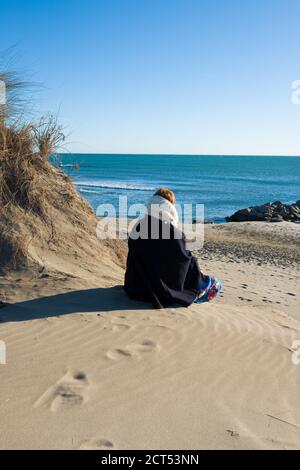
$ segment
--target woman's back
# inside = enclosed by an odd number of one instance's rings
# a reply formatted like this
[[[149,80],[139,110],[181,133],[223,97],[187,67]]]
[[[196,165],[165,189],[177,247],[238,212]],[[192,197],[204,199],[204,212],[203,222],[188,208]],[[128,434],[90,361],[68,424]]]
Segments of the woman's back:
[[[183,233],[179,230],[168,220],[147,215],[134,227],[128,242],[128,254],[124,288],[130,297],[138,300],[151,301],[156,308],[161,308],[174,303],[178,303],[187,306],[193,303],[199,291],[202,275],[196,260],[186,248],[186,242]]]

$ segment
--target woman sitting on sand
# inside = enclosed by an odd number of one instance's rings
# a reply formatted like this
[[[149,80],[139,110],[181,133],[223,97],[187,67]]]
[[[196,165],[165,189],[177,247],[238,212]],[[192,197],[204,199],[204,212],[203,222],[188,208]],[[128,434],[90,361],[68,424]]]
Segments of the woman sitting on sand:
[[[148,202],[146,215],[135,226],[130,235],[128,242],[128,254],[124,288],[127,294],[133,299],[152,302],[155,308],[162,308],[175,303],[187,306],[195,302],[201,302],[213,299],[219,292],[221,288],[221,283],[213,278],[202,274],[196,260],[186,246],[185,236],[178,228],[178,215],[175,206],[175,197],[173,192],[168,189],[160,188]]]

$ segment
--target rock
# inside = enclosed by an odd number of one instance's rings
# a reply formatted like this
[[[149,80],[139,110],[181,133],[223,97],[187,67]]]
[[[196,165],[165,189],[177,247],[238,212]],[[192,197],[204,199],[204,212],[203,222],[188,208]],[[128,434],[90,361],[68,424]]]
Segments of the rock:
[[[259,206],[251,206],[247,208],[239,210],[229,217],[225,217],[227,222],[259,221],[275,222],[288,221],[296,222],[300,221],[300,200],[293,204],[285,204],[280,201],[276,201],[272,203],[268,202]]]
[[[237,222],[249,220],[249,218],[251,215],[251,210],[254,208],[245,208],[247,209],[243,209],[236,212],[230,217],[229,218],[228,217],[229,221]]]
[[[282,216],[278,215],[279,216],[273,217],[268,221],[273,223],[278,222],[282,222],[284,220]]]
[[[194,224],[199,223],[210,224],[214,224],[214,223],[211,219],[207,219],[201,220],[193,219],[192,223]]]
[[[278,207],[279,205],[279,207],[284,205],[281,201],[277,200],[279,201],[276,201],[270,204],[273,206],[274,206]]]
[[[291,205],[290,207],[290,211],[291,213],[297,215],[297,217],[300,213],[300,208],[296,205]]]

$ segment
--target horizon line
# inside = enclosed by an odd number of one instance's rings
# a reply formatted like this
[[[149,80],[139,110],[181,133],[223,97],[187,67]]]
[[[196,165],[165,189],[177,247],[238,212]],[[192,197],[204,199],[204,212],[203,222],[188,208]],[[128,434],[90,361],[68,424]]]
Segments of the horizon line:
[[[278,155],[271,154],[267,154],[261,155],[263,154],[199,154],[169,153],[128,153],[120,152],[122,153],[110,152],[73,152],[56,152],[56,154],[65,155],[71,155],[69,154],[76,155],[118,155],[149,156],[197,156],[201,157],[205,156],[210,157],[281,157],[299,158],[300,155],[284,155],[276,154]]]

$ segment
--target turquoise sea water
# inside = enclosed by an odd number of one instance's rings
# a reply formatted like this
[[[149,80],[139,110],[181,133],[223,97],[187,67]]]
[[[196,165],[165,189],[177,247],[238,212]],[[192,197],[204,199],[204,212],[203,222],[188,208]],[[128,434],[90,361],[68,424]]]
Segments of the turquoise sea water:
[[[60,156],[60,163],[63,170],[71,176],[79,191],[90,203],[96,211],[98,204],[109,203],[117,205],[119,195],[127,195],[129,204],[136,203],[145,203],[157,187],[166,186],[174,190],[178,203],[197,203],[205,205],[205,217],[212,219],[216,222],[223,222],[224,218],[240,208],[277,200],[290,203],[300,199],[300,157],[201,156],[143,155],[65,154]]]

